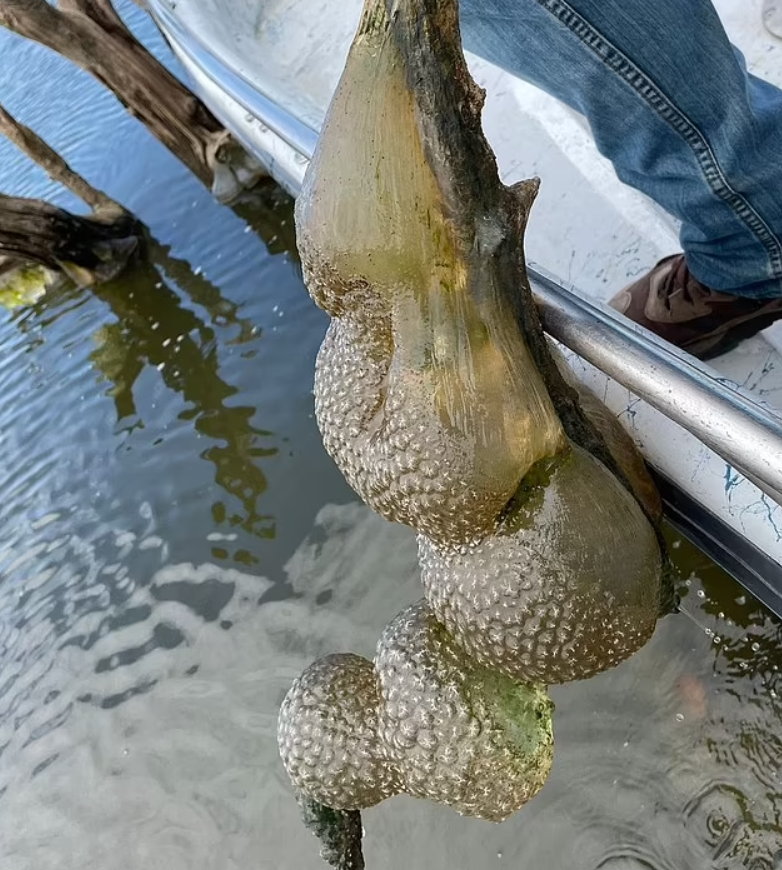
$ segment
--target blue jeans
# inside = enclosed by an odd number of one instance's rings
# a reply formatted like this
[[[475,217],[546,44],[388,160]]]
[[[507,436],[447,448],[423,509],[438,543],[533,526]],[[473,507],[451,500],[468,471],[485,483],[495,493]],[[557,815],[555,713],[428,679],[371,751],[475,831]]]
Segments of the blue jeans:
[[[547,91],[586,117],[599,150],[611,160],[619,177],[651,198],[682,222],[681,242],[691,274],[712,289],[756,297],[782,296],[782,90],[748,74],[742,55],[730,43],[710,0],[461,0],[461,23],[465,48]]]

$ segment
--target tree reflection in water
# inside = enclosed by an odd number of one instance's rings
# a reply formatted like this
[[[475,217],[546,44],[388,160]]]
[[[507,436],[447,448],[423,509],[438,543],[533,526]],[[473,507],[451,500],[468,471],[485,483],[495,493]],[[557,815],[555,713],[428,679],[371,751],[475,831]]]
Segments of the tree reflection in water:
[[[279,454],[273,433],[252,424],[256,408],[250,405],[229,405],[227,401],[241,391],[221,376],[215,328],[234,328],[235,336],[223,344],[242,345],[256,337],[259,329],[199,270],[171,254],[170,248],[150,237],[147,258],[119,280],[96,287],[91,292],[111,309],[117,321],[101,326],[94,335],[96,347],[89,357],[110,386],[118,420],[128,432],[144,425],[137,412],[133,389],[146,366],[156,367],[165,385],[191,405],[179,418],[193,420],[195,430],[213,443],[200,454],[215,466],[215,482],[242,507],[232,514],[222,500],[211,507],[215,522],[226,522],[258,538],[275,537],[275,517],[261,508],[261,497],[267,488],[267,479],[258,461]],[[277,189],[267,189],[241,202],[234,210],[265,243],[270,254],[287,252],[297,259],[291,201]],[[233,557],[244,564],[257,562],[257,557],[242,549]]]

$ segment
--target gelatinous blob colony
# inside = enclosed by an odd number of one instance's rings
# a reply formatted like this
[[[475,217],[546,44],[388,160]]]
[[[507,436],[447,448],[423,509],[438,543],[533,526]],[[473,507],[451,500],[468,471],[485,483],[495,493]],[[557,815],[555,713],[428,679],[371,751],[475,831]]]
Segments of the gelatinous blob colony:
[[[279,738],[282,759],[294,784],[310,796],[336,809],[361,809],[401,792],[442,802],[467,815],[497,821],[504,820],[541,788],[547,777],[553,760],[552,705],[544,688],[517,683],[478,665],[457,647],[449,633],[434,618],[425,603],[419,602],[399,614],[387,627],[380,639],[374,663],[353,654],[331,655],[311,665],[288,692],[281,711]]]
[[[603,464],[567,437],[530,348],[529,318],[536,318],[530,296],[525,310],[517,291],[525,280],[522,233],[537,184],[503,187],[479,124],[482,95],[470,78],[460,49],[456,0],[368,0],[295,213],[305,279],[313,299],[333,317],[316,363],[315,408],[326,448],[361,498],[384,516],[417,531],[425,600],[402,612],[380,638],[374,663],[352,655],[331,656],[311,666],[291,688],[280,711],[279,738],[282,759],[296,787],[334,809],[361,809],[399,792],[440,801],[465,814],[499,821],[518,809],[543,786],[552,762],[551,704],[543,685],[591,676],[628,658],[650,638],[659,612],[662,560],[655,531],[646,518],[658,511],[655,492],[626,437],[591,398],[591,413],[625,476],[633,480],[635,497]]]

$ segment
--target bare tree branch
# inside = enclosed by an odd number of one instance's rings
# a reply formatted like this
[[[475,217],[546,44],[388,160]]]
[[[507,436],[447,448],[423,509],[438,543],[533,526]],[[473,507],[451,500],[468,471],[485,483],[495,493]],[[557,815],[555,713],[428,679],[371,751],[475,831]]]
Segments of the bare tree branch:
[[[0,194],[0,257],[4,255],[12,261],[38,263],[52,269],[66,272],[81,283],[88,284],[114,276],[138,250],[141,244],[141,227],[137,220],[127,213],[116,214],[111,220],[77,216],[41,200],[12,197]]]
[[[0,104],[0,131],[21,150],[44,169],[52,179],[69,189],[95,211],[107,213],[122,213],[124,209],[104,193],[90,185],[84,178],[75,173],[62,157],[58,154],[42,139],[29,128],[18,121]]]
[[[199,99],[135,39],[108,0],[60,0],[59,9],[44,0],[0,0],[0,24],[59,53],[89,73],[112,91],[133,116],[138,119],[207,186],[214,188],[217,173],[223,187],[226,176],[226,164],[237,169],[233,176],[237,192],[246,176],[248,187],[263,174],[260,165],[245,152]]]

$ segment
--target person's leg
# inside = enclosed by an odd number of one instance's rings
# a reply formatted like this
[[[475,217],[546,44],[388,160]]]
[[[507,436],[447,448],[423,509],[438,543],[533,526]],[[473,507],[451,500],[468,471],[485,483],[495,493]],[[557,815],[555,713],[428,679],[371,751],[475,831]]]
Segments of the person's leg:
[[[747,74],[742,56],[731,46],[710,0],[461,0],[461,20],[465,48],[546,90],[587,117],[599,150],[613,162],[620,179],[647,194],[682,222],[681,240],[690,274],[709,288],[748,298],[782,297],[782,91]]]

